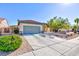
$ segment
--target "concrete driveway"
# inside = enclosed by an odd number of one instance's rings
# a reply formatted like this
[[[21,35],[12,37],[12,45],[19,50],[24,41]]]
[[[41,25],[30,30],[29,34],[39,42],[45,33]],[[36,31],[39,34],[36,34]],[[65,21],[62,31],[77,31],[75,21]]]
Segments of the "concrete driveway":
[[[66,40],[62,38],[56,37],[52,35],[53,36],[48,36],[46,35],[45,37],[40,35],[41,34],[35,34],[33,35],[24,35],[25,40],[26,39],[33,49],[33,51],[23,54],[22,56],[75,56],[79,55],[79,37],[76,38],[71,40]]]

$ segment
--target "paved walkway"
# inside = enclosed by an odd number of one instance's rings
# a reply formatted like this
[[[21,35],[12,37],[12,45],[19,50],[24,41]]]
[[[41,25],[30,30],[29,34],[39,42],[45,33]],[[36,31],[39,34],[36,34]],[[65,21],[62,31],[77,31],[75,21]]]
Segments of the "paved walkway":
[[[26,39],[33,49],[33,51],[26,53],[20,56],[75,56],[79,55],[79,37],[76,38],[71,40],[66,40],[62,38],[60,38],[53,36],[49,37],[49,36],[44,37],[38,34],[34,34],[36,35],[25,35],[24,38]]]

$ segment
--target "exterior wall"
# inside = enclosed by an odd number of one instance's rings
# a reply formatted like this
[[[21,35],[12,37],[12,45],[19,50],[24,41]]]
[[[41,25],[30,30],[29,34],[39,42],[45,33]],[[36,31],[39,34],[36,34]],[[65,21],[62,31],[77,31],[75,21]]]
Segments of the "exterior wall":
[[[14,33],[14,30],[19,28],[18,27],[17,25],[12,25],[11,27],[10,25],[11,32]]]
[[[43,29],[42,25],[36,24],[28,24],[20,23],[18,27],[19,28],[19,32],[22,33],[23,33],[23,26],[40,26],[41,31],[43,31]]]
[[[50,28],[48,28],[47,32],[50,32]]]
[[[46,25],[44,24],[43,26],[44,32],[50,32],[50,28]]]
[[[1,34],[3,35],[12,34],[12,31],[9,27],[9,32],[7,33],[4,32],[4,28],[2,28]],[[7,28],[8,28],[8,27],[7,26]]]
[[[10,27],[9,26],[6,20],[3,20],[0,24],[0,28],[6,27]]]
[[[11,34],[12,32],[10,28],[9,27],[7,20],[3,20],[0,24],[1,32],[1,34]],[[5,33],[4,30],[4,28],[9,28],[10,32],[9,33]]]

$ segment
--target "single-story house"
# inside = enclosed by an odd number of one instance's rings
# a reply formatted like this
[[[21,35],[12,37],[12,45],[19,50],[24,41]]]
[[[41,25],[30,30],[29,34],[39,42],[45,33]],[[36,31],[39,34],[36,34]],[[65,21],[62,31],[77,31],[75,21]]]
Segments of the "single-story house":
[[[34,20],[18,20],[18,26],[20,35],[21,34],[35,34],[39,33],[44,32],[44,30],[43,25],[46,23],[42,23]]]
[[[11,34],[11,30],[7,21],[5,18],[0,18],[0,35]]]
[[[13,31],[17,29],[18,31],[18,26],[16,25],[11,25],[10,27],[13,34],[15,32]]]

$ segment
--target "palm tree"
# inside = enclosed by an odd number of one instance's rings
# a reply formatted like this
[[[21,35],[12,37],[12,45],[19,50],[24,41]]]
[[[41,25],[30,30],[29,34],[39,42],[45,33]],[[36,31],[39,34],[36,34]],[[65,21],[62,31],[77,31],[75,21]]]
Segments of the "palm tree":
[[[73,21],[77,24],[77,29],[79,29],[79,25],[78,27],[79,23],[79,18],[77,18]]]

